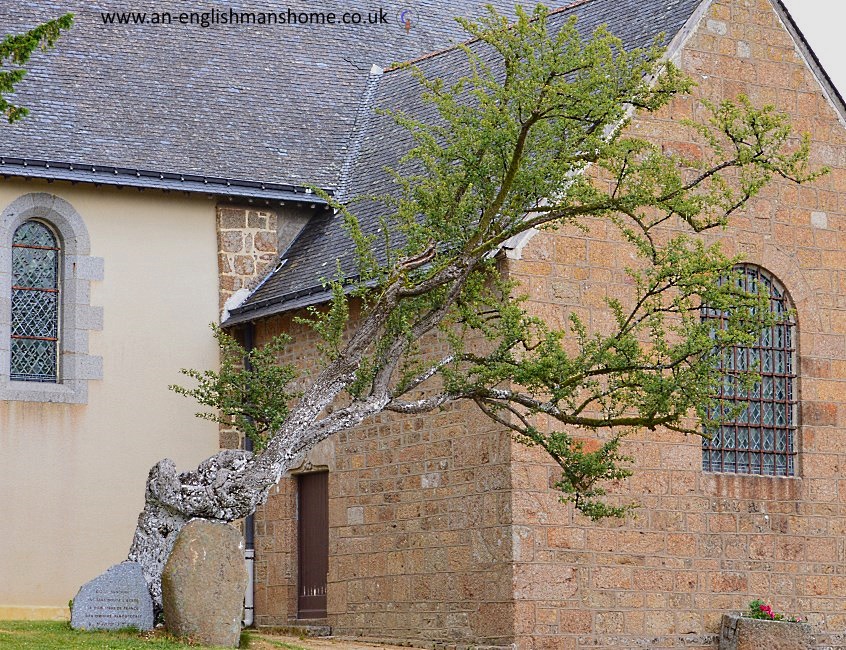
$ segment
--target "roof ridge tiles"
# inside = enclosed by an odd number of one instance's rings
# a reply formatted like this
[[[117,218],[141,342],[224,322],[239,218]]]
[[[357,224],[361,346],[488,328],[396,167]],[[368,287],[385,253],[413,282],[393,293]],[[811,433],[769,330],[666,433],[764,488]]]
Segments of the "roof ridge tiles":
[[[395,72],[401,70],[425,60],[431,59],[451,51],[470,44],[478,40],[477,36],[452,45],[436,50],[406,61],[392,65],[385,69],[385,73]],[[596,0],[575,0],[566,5],[549,11],[549,15],[556,15]]]
[[[346,156],[339,176],[336,196],[337,200],[345,200],[349,189],[351,170],[360,153],[364,135],[373,112],[373,103],[378,85],[384,71],[375,65],[371,70],[369,79],[360,100],[348,142]]]

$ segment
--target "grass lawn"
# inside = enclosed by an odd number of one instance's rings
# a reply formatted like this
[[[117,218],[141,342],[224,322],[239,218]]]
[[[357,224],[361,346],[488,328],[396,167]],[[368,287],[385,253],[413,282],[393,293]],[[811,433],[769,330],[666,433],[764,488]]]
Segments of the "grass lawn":
[[[187,644],[176,640],[160,630],[144,633],[130,631],[108,632],[88,632],[73,630],[67,622],[25,621],[0,621],[0,650],[75,650],[79,649],[92,650],[196,650],[213,647]],[[243,633],[240,647],[252,650],[305,650],[299,646],[251,636],[250,633]]]

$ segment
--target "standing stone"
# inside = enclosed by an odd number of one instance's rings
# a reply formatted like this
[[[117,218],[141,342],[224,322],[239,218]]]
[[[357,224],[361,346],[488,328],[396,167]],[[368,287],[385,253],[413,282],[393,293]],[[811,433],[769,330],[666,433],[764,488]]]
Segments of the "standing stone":
[[[141,630],[151,630],[154,624],[153,602],[144,579],[141,566],[135,562],[126,561],[111,567],[105,572],[82,586],[73,601],[71,620],[71,626],[76,629],[89,630],[112,630],[132,627]]]
[[[177,537],[162,574],[162,594],[165,625],[172,634],[208,645],[238,647],[240,635],[244,595],[247,583],[247,575],[244,560],[244,546],[241,533],[229,524],[215,523],[200,519],[194,519],[184,526]]]

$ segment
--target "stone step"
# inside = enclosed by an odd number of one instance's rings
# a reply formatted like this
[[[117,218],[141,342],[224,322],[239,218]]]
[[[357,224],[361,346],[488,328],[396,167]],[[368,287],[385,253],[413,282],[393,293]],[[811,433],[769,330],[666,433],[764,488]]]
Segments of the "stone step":
[[[292,621],[289,625],[279,626],[260,626],[260,632],[268,634],[288,635],[302,637],[327,637],[332,635],[332,631],[331,627],[325,619],[300,619],[296,621]]]

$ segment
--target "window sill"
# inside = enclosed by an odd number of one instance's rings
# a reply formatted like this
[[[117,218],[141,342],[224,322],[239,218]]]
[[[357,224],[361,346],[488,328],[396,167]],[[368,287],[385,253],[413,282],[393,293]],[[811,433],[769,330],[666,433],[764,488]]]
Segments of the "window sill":
[[[748,474],[702,472],[699,481],[702,495],[738,499],[768,501],[794,501],[803,498],[803,482],[800,476],[783,476]]]
[[[51,403],[72,404],[79,404],[87,402],[87,381],[71,381],[63,383],[50,383],[19,381],[10,381],[4,378],[0,380],[0,401],[17,401]]]

